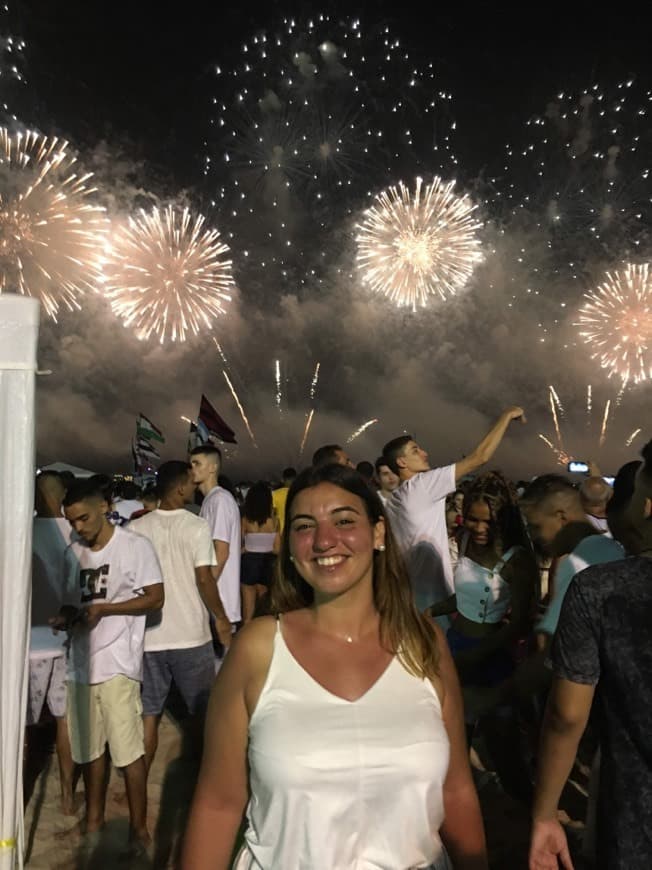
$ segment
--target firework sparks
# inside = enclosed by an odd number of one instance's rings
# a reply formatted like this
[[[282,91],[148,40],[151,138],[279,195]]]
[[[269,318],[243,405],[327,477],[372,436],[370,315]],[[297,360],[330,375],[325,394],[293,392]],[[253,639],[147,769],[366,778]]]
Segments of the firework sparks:
[[[226,62],[216,67],[216,87],[204,165],[225,223],[251,255],[246,261],[247,279],[295,289],[299,285],[314,287],[326,283],[337,244],[335,235],[323,231],[347,221],[371,191],[385,186],[389,165],[415,166],[414,173],[434,172],[448,178],[457,170],[454,149],[456,125],[451,109],[452,95],[444,86],[438,63],[415,51],[386,24],[368,27],[356,17],[325,12],[285,17],[268,30],[257,29]]]
[[[638,428],[632,432],[625,442],[625,447],[630,447],[634,441],[640,433],[642,431],[641,428]]]
[[[561,402],[553,387],[548,386],[548,399],[552,424],[554,428],[555,438],[552,440],[542,433],[538,433],[538,437],[546,444],[555,455],[561,465],[565,465],[574,458],[574,454],[564,443],[564,436],[558,412]],[[610,398],[606,401],[603,413],[601,417],[601,430],[594,432],[599,449],[604,448],[612,418],[615,413],[614,408],[618,407],[614,399]],[[587,388],[587,402],[586,407],[587,427],[590,427],[593,401],[593,392],[590,384]]]
[[[592,386],[587,384],[587,400],[586,404],[587,422],[587,426],[590,426],[591,422],[592,410]]]
[[[475,207],[468,197],[453,194],[454,181],[446,183],[436,176],[424,189],[422,178],[417,178],[414,195],[402,182],[377,195],[374,205],[365,212],[363,222],[357,226],[358,264],[363,282],[389,298],[399,307],[408,306],[414,310],[426,304],[433,295],[444,299],[462,289],[468,281],[477,262],[481,259],[480,244],[476,231],[481,224],[472,217]]]
[[[593,292],[586,295],[587,302],[581,307],[578,324],[581,336],[592,348],[591,357],[598,360],[603,368],[607,369],[610,377],[614,375],[619,378],[624,386],[631,382],[637,384],[652,377],[652,282],[650,278],[648,264],[638,265],[628,264],[623,271],[606,272],[606,280]]]
[[[538,437],[545,442],[547,446],[556,453],[556,449],[552,443],[546,436],[541,433],[538,433]]]
[[[549,388],[550,393],[554,401],[561,418],[564,419],[564,409],[560,399],[553,385],[550,385]]]
[[[304,451],[308,436],[309,432],[313,419],[315,411],[312,408],[307,418],[300,446],[300,456],[302,456]]]
[[[355,440],[366,431],[370,427],[378,422],[378,418],[374,418],[369,420],[364,423],[352,433],[347,439],[346,443],[349,444]]]
[[[215,337],[213,341],[217,349],[221,359],[224,365],[228,368],[228,361],[224,353],[220,344]]]
[[[616,397],[616,405],[618,408],[621,404],[627,388],[627,383],[623,382]]]
[[[40,299],[48,315],[56,321],[58,311],[62,305],[69,310],[81,309],[80,299],[86,291],[96,289],[108,225],[104,209],[92,201],[95,188],[86,186],[92,174],[78,174],[75,157],[68,152],[68,142],[30,132],[10,136],[6,128],[0,128],[0,170],[3,182],[0,194],[0,292],[12,290]]]
[[[133,326],[138,339],[147,339],[154,333],[162,344],[168,337],[173,341],[184,341],[189,334],[197,335],[204,329],[210,329],[215,319],[225,313],[224,302],[230,301],[234,283],[231,271],[231,261],[223,258],[229,249],[221,240],[218,230],[204,230],[204,216],[193,217],[187,207],[180,212],[170,205],[162,212],[156,207],[149,213],[142,210],[125,225],[116,229],[103,266],[104,291],[115,313],[124,320],[126,326]]]
[[[310,400],[312,401],[314,400],[318,383],[320,367],[320,362],[317,362],[313,376],[310,389]]]
[[[225,370],[222,371],[222,372],[240,413],[241,417],[249,435],[253,445],[258,450],[258,446],[253,432],[243,407],[237,394],[234,387]]]
[[[282,414],[282,392],[281,377],[280,362],[277,358],[275,361],[275,373],[276,391],[276,395],[275,399],[277,408],[280,414]]]
[[[561,431],[557,414],[557,408],[554,400],[552,388],[549,396],[550,406],[553,420],[557,437],[559,448],[561,450],[563,450],[563,441]]]
[[[541,433],[538,433],[538,437],[548,446],[555,455],[559,464],[565,468],[570,461],[572,457],[568,455],[565,451],[556,447],[546,436]]]
[[[611,400],[607,400],[604,413],[599,442],[599,446],[603,447],[606,440],[607,429],[608,425],[609,417],[610,412]]]

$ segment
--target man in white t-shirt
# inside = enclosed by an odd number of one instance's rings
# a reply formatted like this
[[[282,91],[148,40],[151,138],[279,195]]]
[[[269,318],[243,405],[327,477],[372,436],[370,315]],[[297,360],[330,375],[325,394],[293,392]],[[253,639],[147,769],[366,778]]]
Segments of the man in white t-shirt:
[[[455,490],[456,482],[489,461],[502,441],[511,421],[518,420],[525,422],[523,408],[513,407],[504,411],[487,435],[468,456],[454,464],[431,470],[426,452],[408,435],[397,437],[384,446],[383,455],[389,468],[400,477],[401,483],[386,503],[386,510],[391,526],[406,560],[417,608],[422,611],[452,595],[454,591],[453,574],[449,553],[445,510],[446,496]]]
[[[157,494],[160,499],[159,508],[130,523],[130,530],[146,537],[152,544],[160,561],[165,588],[165,602],[159,624],[148,625],[145,635],[143,690],[142,694],[146,765],[149,772],[157,747],[159,722],[173,681],[184,701],[190,716],[189,728],[194,748],[201,754],[203,720],[215,673],[215,661],[208,614],[212,613],[220,642],[227,648],[231,640],[231,625],[224,611],[211,570],[216,560],[211,532],[206,521],[186,510],[184,506],[193,496],[195,489],[187,462],[169,461],[158,468]]]
[[[107,518],[109,504],[91,481],[77,484],[67,492],[63,502],[66,517],[79,538],[66,551],[65,565],[67,590],[59,617],[52,621],[54,628],[65,628],[71,636],[68,670],[68,723],[74,761],[82,765],[86,792],[86,833],[93,834],[103,827],[106,784],[105,751],[107,742],[113,763],[123,770],[130,812],[130,839],[132,848],[138,853],[150,845],[146,816],[146,778],[141,697],[142,663],[146,613],[162,609],[164,598],[162,577],[158,560],[150,542],[141,536],[111,525]]]
[[[227,616],[234,629],[241,619],[240,579],[241,533],[240,513],[236,501],[228,491],[217,484],[222,459],[220,450],[215,446],[207,444],[194,448],[190,454],[190,461],[193,481],[204,497],[199,515],[208,522],[215,548],[216,564],[213,569],[213,575],[218,584],[219,594]]]

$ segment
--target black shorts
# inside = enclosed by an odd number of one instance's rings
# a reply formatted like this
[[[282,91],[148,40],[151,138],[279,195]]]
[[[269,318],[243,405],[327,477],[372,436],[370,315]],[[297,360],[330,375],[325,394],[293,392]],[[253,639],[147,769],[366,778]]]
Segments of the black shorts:
[[[270,552],[264,553],[248,553],[246,552],[241,555],[241,567],[240,580],[241,584],[250,586],[259,585],[269,588],[272,579],[276,561],[276,555]]]

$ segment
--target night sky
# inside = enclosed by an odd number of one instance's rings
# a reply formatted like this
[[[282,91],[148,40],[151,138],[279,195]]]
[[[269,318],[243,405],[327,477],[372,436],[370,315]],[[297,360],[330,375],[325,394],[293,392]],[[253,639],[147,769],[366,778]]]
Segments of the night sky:
[[[103,138],[129,140],[141,155],[172,177],[174,187],[197,183],[201,166],[201,142],[206,130],[206,108],[214,91],[212,67],[234,55],[234,48],[258,28],[273,24],[286,14],[341,10],[346,15],[359,14],[364,21],[379,20],[392,24],[412,48],[437,61],[444,83],[454,91],[455,113],[461,128],[476,131],[474,136],[464,137],[459,153],[471,174],[490,164],[502,145],[520,132],[524,118],[541,108],[557,89],[637,76],[646,78],[650,68],[649,40],[643,22],[628,8],[599,11],[593,3],[532,5],[528,11],[501,4],[437,4],[428,12],[422,8],[432,4],[379,2],[320,6],[300,3],[235,4],[199,3],[177,4],[164,11],[162,4],[145,0],[135,2],[87,3],[76,0],[61,2],[25,0],[14,7],[28,46],[30,90],[36,94],[38,120],[56,125],[82,147]]]
[[[523,124],[561,89],[579,89],[597,82],[611,84],[632,77],[645,88],[649,85],[650,55],[647,25],[624,5],[599,12],[595,4],[509,6],[433,4],[430,13],[421,12],[421,4],[381,2],[308,7],[304,4],[246,4],[190,3],[167,6],[147,0],[109,3],[25,0],[10,8],[15,31],[27,41],[24,87],[13,105],[21,121],[68,137],[84,156],[104,142],[117,154],[130,156],[144,186],[163,198],[185,191],[194,205],[206,210],[214,193],[202,175],[210,102],[216,91],[214,66],[236,62],[240,44],[259,28],[273,26],[283,15],[323,10],[359,16],[366,25],[387,21],[414,55],[435,61],[440,84],[452,92],[460,179],[467,183],[479,177],[500,175],[505,144],[523,138]],[[82,325],[65,316],[57,329],[47,326],[41,364],[54,363],[52,384],[41,388],[44,406],[42,423],[56,420],[63,434],[53,442],[39,441],[41,460],[61,459],[109,470],[128,466],[128,420],[141,409],[169,432],[169,459],[183,451],[183,429],[170,433],[179,412],[194,415],[195,394],[205,388],[246,442],[236,410],[204,363],[209,352],[204,342],[189,353],[176,348],[168,354],[127,341],[121,352],[138,362],[144,382],[125,398],[117,352],[107,353],[101,364],[80,352],[84,342],[123,342],[113,325],[103,330],[94,314]],[[443,419],[449,422],[434,448],[434,459],[449,459],[472,446],[501,403],[535,404],[535,426],[542,427],[546,414],[545,374],[528,391],[526,382],[512,379],[502,389],[495,389],[496,374],[481,374],[487,389],[458,390],[455,383],[477,380],[476,362],[481,372],[493,350],[490,342],[479,360],[465,357],[466,373],[450,377],[445,356],[439,355],[428,389],[434,385],[436,395],[430,420],[406,418],[406,403],[395,413],[385,390],[375,393],[388,401],[385,409],[352,394],[357,361],[348,359],[344,335],[331,346],[331,380],[324,379],[321,409],[329,424],[315,434],[316,442],[341,439],[366,416],[384,417],[374,438],[361,439],[359,458],[373,459],[383,442],[405,426],[418,428],[432,439]],[[323,359],[325,345],[312,355],[308,330],[293,344],[287,336],[295,322],[294,303],[280,297],[257,308],[259,319],[277,307],[286,320],[277,347],[270,331],[269,360],[278,352],[293,377],[309,382],[315,359]],[[232,350],[242,371],[248,353],[242,342],[256,332],[247,313],[247,290],[243,286],[240,310],[233,318]],[[245,453],[234,463],[240,472],[265,473],[292,456],[270,450],[270,457]],[[381,379],[397,367],[397,348],[367,367],[369,379]],[[361,306],[348,312],[381,335],[388,319]],[[513,473],[529,463],[534,441],[519,444],[512,461],[500,455]],[[252,386],[248,404],[261,426],[267,413],[259,398],[265,386]],[[168,400],[170,384],[188,383],[189,374],[193,383],[192,396],[175,396],[174,412]],[[562,380],[569,401],[579,397],[585,373]],[[400,373],[411,386],[405,399],[421,396],[417,361],[414,370]],[[622,425],[622,434],[641,422],[638,402]],[[459,342],[466,327],[466,314],[456,313],[451,325]],[[312,300],[303,299],[302,324],[311,316]],[[295,401],[298,430],[307,409]],[[628,457],[615,449],[607,458],[613,464]],[[551,460],[538,446],[535,454],[538,465]],[[82,436],[71,422],[61,424],[62,415],[82,423]],[[498,318],[491,341],[500,340]],[[407,324],[403,319],[391,321],[399,330]],[[86,372],[80,373],[78,359],[85,360]]]

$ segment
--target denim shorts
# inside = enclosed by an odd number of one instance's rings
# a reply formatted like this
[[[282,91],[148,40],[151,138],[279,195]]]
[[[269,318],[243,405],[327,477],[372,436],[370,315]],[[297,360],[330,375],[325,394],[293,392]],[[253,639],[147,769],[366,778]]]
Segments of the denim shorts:
[[[143,715],[148,716],[162,714],[173,680],[191,716],[205,713],[215,676],[215,658],[212,641],[197,647],[145,652],[143,660],[143,684],[142,693]]]

